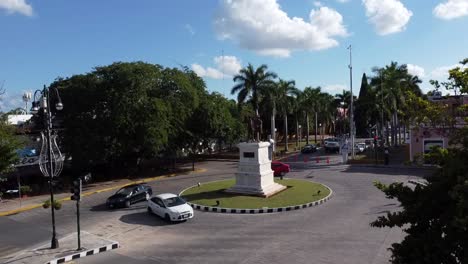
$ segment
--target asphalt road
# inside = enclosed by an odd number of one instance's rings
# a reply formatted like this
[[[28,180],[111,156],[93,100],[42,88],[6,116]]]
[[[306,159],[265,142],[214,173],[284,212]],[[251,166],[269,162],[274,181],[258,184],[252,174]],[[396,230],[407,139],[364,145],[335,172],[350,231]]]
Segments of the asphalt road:
[[[388,263],[389,253],[386,249],[393,243],[402,239],[402,232],[397,229],[386,229],[370,228],[369,223],[385,212],[399,209],[395,201],[386,199],[384,195],[371,184],[376,180],[388,183],[395,181],[404,181],[422,175],[428,171],[357,167],[311,162],[304,162],[304,156],[300,155],[297,160],[290,161],[293,170],[287,177],[311,180],[325,184],[334,190],[334,197],[324,205],[291,212],[260,215],[231,215],[196,211],[194,218],[187,222],[176,224],[169,224],[155,216],[147,214],[145,203],[140,203],[128,209],[108,210],[104,207],[105,200],[111,193],[102,193],[87,197],[82,203],[82,230],[120,242],[121,248],[111,252],[74,261],[80,263],[285,263]],[[32,247],[50,240],[50,210],[36,209],[16,215],[0,218],[0,258],[20,248]],[[209,170],[203,174],[178,176],[151,183],[154,193],[170,192],[177,193],[184,189],[197,183],[233,177],[237,164],[233,162],[209,162],[199,165]],[[73,203],[65,203],[61,210],[57,212],[57,229],[59,237],[75,231],[75,211]],[[339,162],[339,156],[335,155],[330,157],[331,163]]]

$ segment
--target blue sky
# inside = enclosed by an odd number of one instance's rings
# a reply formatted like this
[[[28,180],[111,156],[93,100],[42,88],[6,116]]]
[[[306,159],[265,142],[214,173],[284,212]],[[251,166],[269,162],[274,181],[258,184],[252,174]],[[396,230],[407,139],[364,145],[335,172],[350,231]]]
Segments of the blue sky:
[[[23,105],[21,98],[23,91],[32,91],[50,83],[56,78],[89,72],[96,66],[106,65],[116,61],[135,61],[140,60],[169,67],[176,67],[180,64],[189,66],[205,79],[209,91],[217,91],[230,97],[229,89],[233,86],[232,75],[249,62],[256,66],[266,64],[283,79],[295,80],[298,88],[302,89],[307,86],[319,86],[334,95],[343,89],[349,89],[349,53],[346,47],[351,44],[353,48],[353,91],[358,94],[362,72],[371,75],[371,67],[388,65],[392,60],[409,66],[412,72],[419,75],[424,81],[422,87],[425,91],[432,89],[427,80],[434,79],[445,80],[446,71],[468,55],[468,0],[324,0],[320,1],[304,0],[218,0],[207,1],[179,0],[163,1],[145,0],[135,1],[121,0],[93,1],[89,0],[73,1],[47,0],[0,0],[0,84],[8,91],[0,105],[2,111]]]

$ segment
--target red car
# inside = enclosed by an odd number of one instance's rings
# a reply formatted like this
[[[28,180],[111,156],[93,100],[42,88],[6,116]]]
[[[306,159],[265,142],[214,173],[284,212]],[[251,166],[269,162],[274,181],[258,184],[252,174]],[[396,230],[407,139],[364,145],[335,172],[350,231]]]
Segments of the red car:
[[[274,176],[284,176],[285,174],[290,172],[290,166],[287,164],[277,161],[273,161],[271,164],[271,168],[274,172]]]

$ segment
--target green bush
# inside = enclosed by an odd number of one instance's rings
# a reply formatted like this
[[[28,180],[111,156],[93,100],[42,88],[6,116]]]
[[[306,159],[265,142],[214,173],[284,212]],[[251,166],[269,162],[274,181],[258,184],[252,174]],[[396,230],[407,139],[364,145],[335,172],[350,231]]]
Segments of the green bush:
[[[20,187],[21,194],[24,195],[22,194],[27,194],[31,192],[32,191],[31,187],[27,185],[24,185]]]
[[[63,204],[59,201],[54,199],[54,208],[57,210],[61,209],[62,205]],[[50,199],[45,201],[44,201],[43,205],[42,205],[44,209],[46,209],[50,207],[51,206],[51,202]]]

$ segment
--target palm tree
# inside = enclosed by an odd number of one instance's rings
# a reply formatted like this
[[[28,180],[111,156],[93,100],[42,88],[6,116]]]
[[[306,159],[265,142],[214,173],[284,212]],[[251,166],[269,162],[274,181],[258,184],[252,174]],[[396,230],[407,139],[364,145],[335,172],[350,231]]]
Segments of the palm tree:
[[[231,94],[235,94],[238,93],[238,104],[243,104],[250,96],[253,108],[258,118],[259,114],[258,112],[259,106],[260,96],[259,91],[264,87],[272,85],[273,81],[277,76],[275,73],[267,71],[267,65],[263,64],[256,69],[249,63],[248,66],[240,70],[238,74],[233,77],[233,81],[237,83],[231,90]]]
[[[334,121],[334,114],[336,110],[333,103],[335,98],[331,95],[327,93],[321,93],[319,98],[320,106],[320,119],[323,123],[324,131],[327,131],[326,127],[329,127],[329,123]]]
[[[400,133],[397,133],[397,129],[400,125],[399,119],[402,115],[401,108],[404,108],[405,102],[405,91],[408,90],[420,94],[421,92],[418,85],[420,81],[417,77],[411,76],[408,72],[406,65],[399,65],[395,62],[391,62],[391,64],[386,66],[383,68],[374,68],[373,71],[375,75],[371,80],[371,86],[374,87],[376,97],[380,102],[381,118],[382,128],[389,120],[391,125],[392,143],[393,145],[397,145],[401,139]],[[384,113],[386,113],[385,123],[384,121]],[[389,133],[387,133],[387,143],[388,141]]]
[[[335,97],[335,103],[338,107],[343,109],[343,118],[339,120],[340,124],[339,125],[339,129],[342,134],[346,134],[346,131],[350,130],[349,129],[349,120],[345,116],[349,114],[348,111],[351,100],[351,92],[346,90],[342,90],[344,91],[340,94],[336,94]]]
[[[276,106],[280,113],[282,113],[284,120],[284,128],[285,148],[286,153],[288,150],[288,115],[291,111],[294,101],[300,91],[295,87],[295,81],[289,80],[291,81],[285,81],[280,79],[275,88],[277,90],[274,92],[276,95]]]

